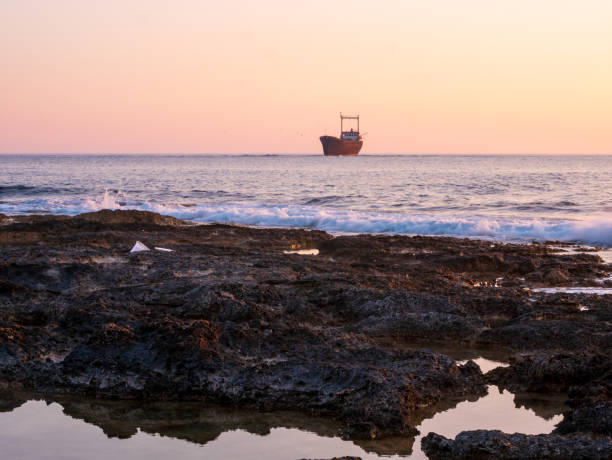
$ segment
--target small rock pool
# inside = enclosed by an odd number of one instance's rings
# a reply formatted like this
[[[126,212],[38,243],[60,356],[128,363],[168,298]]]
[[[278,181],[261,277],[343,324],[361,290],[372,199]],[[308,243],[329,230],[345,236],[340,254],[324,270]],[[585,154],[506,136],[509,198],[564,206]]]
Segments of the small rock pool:
[[[346,441],[337,436],[339,426],[330,420],[286,412],[261,413],[217,407],[204,407],[196,403],[145,403],[134,401],[112,401],[63,397],[46,402],[13,395],[0,395],[0,451],[6,459],[103,459],[150,460],[174,458],[179,459],[273,459],[326,458],[348,455],[369,459],[388,458],[426,459],[420,447],[420,439],[432,431],[451,438],[461,431],[476,429],[499,429],[508,433],[519,432],[533,434],[550,432],[562,418],[564,395],[546,397],[497,391],[497,387],[490,386],[486,396],[469,401],[447,401],[421,415],[414,422],[421,433],[418,437],[394,438],[372,441]]]

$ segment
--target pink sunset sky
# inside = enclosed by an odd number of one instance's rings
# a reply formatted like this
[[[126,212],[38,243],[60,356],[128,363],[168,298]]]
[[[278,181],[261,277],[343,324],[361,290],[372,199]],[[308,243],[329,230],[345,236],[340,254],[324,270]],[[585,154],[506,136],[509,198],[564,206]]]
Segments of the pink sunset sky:
[[[612,2],[608,0],[384,0],[285,1],[126,0],[5,0],[0,3],[0,153],[321,153],[321,134],[339,135],[339,112],[360,114],[365,153],[612,153]]]

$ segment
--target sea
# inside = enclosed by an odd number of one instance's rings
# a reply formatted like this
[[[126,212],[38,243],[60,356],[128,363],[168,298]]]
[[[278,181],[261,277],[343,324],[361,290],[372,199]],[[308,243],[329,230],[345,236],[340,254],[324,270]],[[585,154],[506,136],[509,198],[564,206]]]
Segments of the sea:
[[[521,242],[554,240],[604,247],[612,247],[612,155],[362,155],[355,157],[327,157],[319,155],[0,155],[0,214],[17,215],[46,213],[72,215],[104,209],[133,209],[151,211],[201,223],[220,222],[265,227],[294,227],[325,230],[334,233],[362,233],[439,235]]]
[[[440,235],[517,242],[552,240],[612,248],[612,156],[484,155],[362,155],[355,157],[325,157],[321,155],[0,155],[0,213],[11,215],[43,214],[72,215],[104,209],[133,209],[151,211],[201,223],[220,222],[263,227],[293,227],[324,230],[336,234],[370,233]],[[152,403],[142,407],[119,401],[60,398],[47,400],[0,393],[0,457],[19,459],[37,458],[158,460],[169,458],[210,458],[226,460],[324,458],[353,454],[365,460],[426,459],[420,440],[431,431],[450,437],[468,429],[498,429],[510,433],[550,433],[563,417],[566,395],[517,395],[490,385],[487,395],[444,406],[414,422],[421,434],[416,436],[375,441],[353,441],[340,438],[335,422],[302,414],[254,413],[247,411],[194,407],[192,403]],[[454,360],[472,359],[485,371],[508,364],[485,351],[455,350]]]

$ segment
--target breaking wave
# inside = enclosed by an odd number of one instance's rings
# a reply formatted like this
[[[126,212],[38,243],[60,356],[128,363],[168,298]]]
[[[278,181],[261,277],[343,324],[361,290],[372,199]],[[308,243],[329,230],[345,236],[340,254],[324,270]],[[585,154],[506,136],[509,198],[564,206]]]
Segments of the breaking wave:
[[[481,238],[510,241],[553,240],[579,242],[608,247],[612,246],[612,219],[604,217],[578,221],[569,220],[511,219],[484,217],[418,215],[364,212],[342,209],[332,209],[313,206],[288,205],[283,206],[230,204],[198,205],[187,209],[178,209],[166,206],[153,206],[148,209],[180,218],[204,223],[215,222],[225,222],[264,227],[301,227],[341,233],[381,233],[415,235],[413,234]]]
[[[609,214],[581,220],[521,218],[498,218],[487,216],[434,215],[359,211],[325,207],[318,205],[283,205],[228,203],[210,203],[206,204],[188,203],[166,204],[131,200],[121,193],[112,193],[107,191],[100,200],[91,199],[59,200],[48,199],[30,200],[18,203],[0,203],[0,212],[7,214],[18,214],[37,211],[71,215],[103,209],[134,209],[151,211],[201,223],[220,222],[265,227],[297,227],[322,230],[335,233],[379,233],[412,235],[417,234],[476,238],[509,241],[554,240],[612,247],[612,219]]]

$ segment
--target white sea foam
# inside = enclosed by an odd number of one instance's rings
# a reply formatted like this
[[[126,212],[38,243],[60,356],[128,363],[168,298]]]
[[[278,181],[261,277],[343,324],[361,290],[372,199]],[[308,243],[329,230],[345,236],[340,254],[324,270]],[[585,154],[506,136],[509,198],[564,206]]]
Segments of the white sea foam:
[[[110,192],[107,188],[104,193],[104,195],[99,203],[94,200],[88,200],[90,203],[90,207],[104,209],[119,209],[121,206],[119,199],[122,197],[126,198],[124,194],[120,191],[115,193]]]
[[[595,216],[587,220],[575,222],[572,227],[572,232],[569,236],[570,240],[589,242],[608,246],[612,246],[612,216],[609,212],[607,215],[603,215]]]
[[[135,209],[151,211],[201,223],[220,222],[266,227],[296,227],[317,229],[338,233],[381,233],[415,235],[413,234],[465,237],[509,241],[554,240],[612,247],[612,216],[596,216],[589,219],[578,220],[519,218],[496,218],[488,216],[466,216],[432,215],[379,212],[368,212],[308,205],[279,205],[232,203],[204,203],[186,207],[179,204],[167,204],[134,201],[119,193],[106,192],[101,199],[68,200],[38,199],[2,205],[0,211],[9,214],[18,214],[37,210],[70,215],[103,209]]]
[[[610,247],[612,243],[612,220],[595,219],[579,221],[565,220],[515,219],[483,217],[417,215],[363,212],[343,209],[332,209],[313,206],[282,206],[227,204],[198,205],[185,210],[162,205],[147,206],[149,210],[172,215],[181,218],[201,222],[228,222],[258,226],[302,227],[325,230],[330,232],[367,233],[416,234],[527,241],[532,240],[547,240],[576,241]]]

